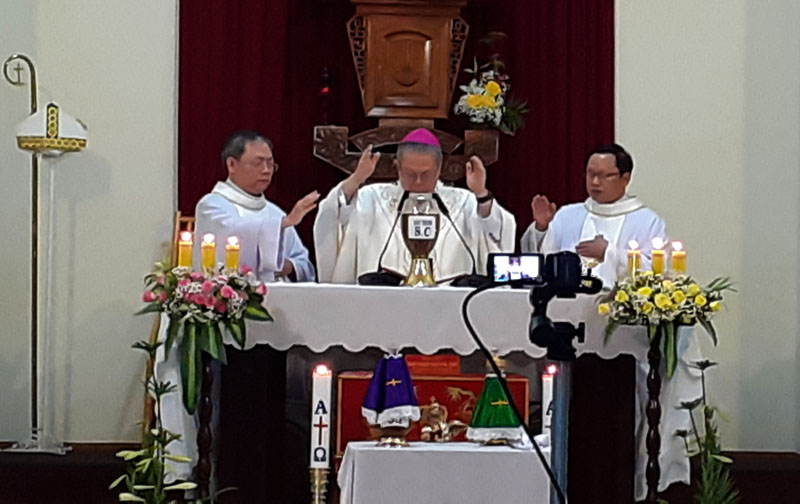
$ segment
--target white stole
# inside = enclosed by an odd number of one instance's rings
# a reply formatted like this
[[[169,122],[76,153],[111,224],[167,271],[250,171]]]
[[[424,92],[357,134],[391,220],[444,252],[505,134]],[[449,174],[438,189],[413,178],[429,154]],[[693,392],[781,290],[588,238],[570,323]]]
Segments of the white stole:
[[[609,244],[604,259],[595,267],[593,273],[605,281],[616,281],[618,274],[618,251],[620,247],[619,240],[626,218],[628,214],[643,207],[643,203],[634,196],[627,195],[614,203],[602,204],[590,198],[584,203],[587,212],[582,228],[579,242],[590,241],[600,234]]]
[[[229,179],[223,182],[217,182],[212,192],[221,196],[229,200],[234,203],[237,211],[240,216],[251,216],[259,213],[265,209],[267,205],[266,197],[262,194],[257,196],[248,193],[240,188]]]

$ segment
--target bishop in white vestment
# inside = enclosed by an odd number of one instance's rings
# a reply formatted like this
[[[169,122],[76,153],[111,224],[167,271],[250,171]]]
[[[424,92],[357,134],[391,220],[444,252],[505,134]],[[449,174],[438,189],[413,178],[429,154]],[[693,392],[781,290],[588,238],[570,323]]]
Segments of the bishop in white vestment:
[[[604,287],[612,288],[617,279],[627,275],[627,247],[631,240],[637,241],[642,250],[642,270],[651,269],[651,240],[657,236],[667,242],[665,221],[635,197],[626,194],[626,190],[633,168],[633,160],[621,146],[615,144],[596,148],[588,157],[586,172],[586,186],[590,196],[585,202],[567,205],[558,210],[543,196],[537,195],[532,202],[534,221],[523,235],[521,246],[523,252],[539,252],[547,254],[560,251],[574,251],[590,264],[596,263],[591,272],[603,281]],[[662,378],[661,405],[662,409],[660,462],[661,470],[659,490],[663,490],[676,481],[690,482],[689,463],[682,440],[673,435],[677,429],[692,429],[687,411],[677,409],[681,401],[688,401],[701,396],[700,373],[686,364],[701,359],[696,340],[690,331],[682,330],[678,351],[680,361],[672,379]],[[646,380],[648,369],[647,362],[639,362],[637,372],[636,434],[637,450],[635,488],[636,499],[641,501],[646,495],[645,469],[647,459],[645,409],[647,402]]]
[[[463,235],[466,245],[462,243],[451,224],[444,217],[440,221],[440,232],[432,253],[434,278],[441,283],[472,272],[471,252],[475,255],[477,272],[485,275],[487,255],[492,252],[514,252],[516,224],[513,216],[496,202],[486,187],[486,171],[480,159],[473,156],[467,164],[467,184],[470,190],[445,186],[438,180],[441,168],[442,154],[438,139],[427,130],[419,129],[408,134],[398,149],[398,181],[394,183],[379,183],[361,187],[373,171],[380,155],[367,148],[353,174],[335,187],[320,204],[314,227],[314,235],[319,278],[321,282],[354,283],[361,274],[377,271],[380,253],[389,240],[381,264],[382,268],[406,277],[411,263],[411,255],[403,241],[401,230],[397,227],[389,236],[404,191],[420,193],[437,192],[450,213],[454,224]]]

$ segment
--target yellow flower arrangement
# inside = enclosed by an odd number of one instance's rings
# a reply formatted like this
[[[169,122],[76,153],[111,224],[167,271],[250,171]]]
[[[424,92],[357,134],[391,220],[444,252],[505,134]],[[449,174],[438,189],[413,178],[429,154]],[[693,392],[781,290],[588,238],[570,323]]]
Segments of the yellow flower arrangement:
[[[489,96],[494,97],[498,96],[502,91],[501,86],[496,81],[492,80],[487,83],[485,87],[486,91],[488,92]]]
[[[663,309],[668,309],[671,305],[671,301],[670,297],[666,294],[662,293],[659,293],[654,296],[654,300],[656,307]]]
[[[722,295],[725,290],[733,291],[731,282],[726,278],[715,279],[708,286],[702,287],[689,276],[678,276],[674,278],[667,278],[663,275],[650,272],[643,272],[634,277],[618,281],[615,288],[598,308],[598,314],[608,318],[606,337],[607,340],[619,325],[648,325],[650,338],[661,337],[667,364],[668,376],[672,377],[677,363],[677,327],[700,323],[717,344],[716,332],[710,321],[712,315],[723,308]]]
[[[489,126],[497,129],[506,134],[513,136],[524,124],[524,117],[529,111],[527,102],[510,96],[510,78],[505,71],[505,65],[499,57],[499,53],[494,52],[488,61],[480,65],[476,57],[471,68],[465,68],[464,72],[471,75],[469,83],[458,87],[463,93],[455,104],[453,110],[456,115],[466,115],[472,124]],[[505,34],[497,32],[492,32],[481,39],[481,43],[491,46],[494,42],[506,38]]]

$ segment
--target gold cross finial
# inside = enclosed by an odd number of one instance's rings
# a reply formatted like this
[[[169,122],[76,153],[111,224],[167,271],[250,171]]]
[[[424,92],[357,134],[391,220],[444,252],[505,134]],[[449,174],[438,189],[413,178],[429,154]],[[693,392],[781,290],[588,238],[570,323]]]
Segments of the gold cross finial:
[[[386,385],[389,386],[396,386],[403,382],[401,381],[393,378],[392,380],[386,382]]]

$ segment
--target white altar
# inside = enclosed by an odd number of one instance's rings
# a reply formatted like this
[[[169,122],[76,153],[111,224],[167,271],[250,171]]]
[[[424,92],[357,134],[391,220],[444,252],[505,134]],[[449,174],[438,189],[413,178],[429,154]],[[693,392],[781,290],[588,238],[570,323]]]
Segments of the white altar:
[[[247,321],[247,348],[265,344],[284,351],[295,345],[304,346],[318,353],[339,344],[352,353],[371,347],[376,347],[389,352],[412,346],[426,355],[445,349],[450,349],[464,356],[478,350],[461,319],[461,304],[471,289],[450,287],[425,288],[371,287],[350,285],[270,283],[266,304],[275,321],[270,323]],[[535,358],[544,357],[546,352],[528,341],[528,328],[531,310],[528,300],[529,290],[503,287],[481,293],[471,301],[469,312],[474,327],[489,349],[503,355],[517,350]],[[580,295],[573,299],[553,299],[547,312],[552,321],[586,322],[585,343],[574,341],[578,354],[593,353],[609,360],[621,354],[631,354],[641,363],[640,373],[645,369],[649,345],[645,328],[633,326],[620,326],[606,346],[603,342],[606,320],[597,313],[597,296]],[[684,364],[701,358],[692,328],[682,328],[678,350],[684,361],[679,363],[675,379],[663,381],[661,392],[662,430],[670,433],[661,437],[662,483],[676,480],[683,471],[683,464],[670,463],[664,454],[682,454],[683,442],[670,434],[685,418],[676,416],[675,407],[681,402],[700,395],[699,373]],[[181,393],[165,395],[163,407],[165,428],[183,434],[183,441],[171,445],[173,453],[184,454],[196,460],[196,420],[186,414],[181,402]],[[181,384],[175,351],[165,363],[161,348],[155,370],[160,379]],[[177,464],[179,476],[189,477],[193,464]],[[161,340],[165,337],[167,322],[162,319]],[[225,344],[236,345],[230,335],[225,334]],[[642,475],[644,458],[637,461]]]

